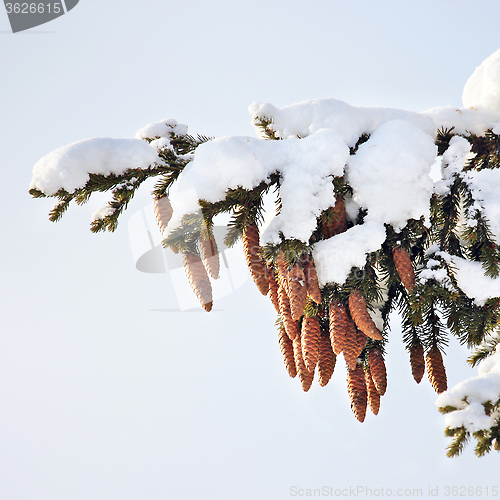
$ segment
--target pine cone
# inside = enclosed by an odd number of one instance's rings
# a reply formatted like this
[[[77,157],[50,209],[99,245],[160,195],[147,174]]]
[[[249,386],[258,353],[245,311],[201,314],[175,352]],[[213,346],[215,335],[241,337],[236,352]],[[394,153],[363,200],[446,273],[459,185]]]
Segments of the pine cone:
[[[184,268],[190,284],[197,297],[205,310],[209,312],[212,308],[212,290],[210,281],[200,257],[196,253],[190,252],[183,253]]]
[[[321,333],[319,321],[317,317],[313,316],[313,317],[304,318],[302,322],[301,335],[300,334],[301,339],[302,353],[305,364],[307,368],[312,373],[318,361],[319,353],[319,344]]]
[[[367,309],[365,299],[357,289],[351,292],[349,299],[349,310],[356,326],[367,336],[375,340],[382,340],[383,338],[380,332],[377,328]]]
[[[347,313],[343,305],[340,302],[334,301],[330,304],[329,313],[329,324],[330,338],[333,350],[336,355],[340,354],[344,348],[345,340],[348,331],[353,330],[354,326]]]
[[[410,362],[412,371],[413,379],[419,384],[421,380],[425,371],[425,367],[424,350],[421,344],[416,344],[410,348]]]
[[[289,298],[290,294],[288,280],[288,272],[287,265],[285,262],[284,257],[282,252],[280,252],[277,257],[276,264],[278,279],[280,285],[282,285]]]
[[[415,285],[415,275],[411,259],[407,251],[403,248],[398,246],[393,248],[393,257],[395,266],[401,281],[408,292],[412,292]]]
[[[358,421],[363,422],[366,416],[367,402],[367,391],[365,383],[364,370],[359,364],[353,369],[348,369],[347,376],[348,387],[351,404],[351,408]]]
[[[159,198],[155,198],[153,203],[154,207],[154,211],[157,223],[159,229],[162,234],[168,223],[172,217],[173,211],[171,204],[167,196],[166,195]]]
[[[267,272],[269,277],[269,296],[273,305],[278,313],[280,313],[280,309],[278,295],[278,284],[276,280],[274,269],[268,266]]]
[[[326,386],[330,379],[334,371],[335,366],[336,362],[336,357],[332,349],[330,341],[326,333],[321,332],[320,338],[319,349],[318,368],[319,382],[320,386]]]
[[[387,377],[385,363],[381,351],[377,348],[375,348],[370,351],[369,356],[369,366],[371,374],[373,380],[378,393],[382,396],[385,394],[387,386]]]
[[[293,340],[296,338],[299,332],[299,327],[298,322],[293,320],[291,315],[289,299],[284,287],[280,282],[278,289],[278,294],[279,310],[282,321],[286,331],[290,339]]]
[[[347,229],[347,218],[345,206],[342,196],[337,196],[335,206],[328,209],[323,216],[323,219],[321,227],[323,236],[326,239],[346,231]]]
[[[283,326],[280,324],[279,331],[279,342],[280,348],[288,374],[293,378],[297,376],[297,371],[294,356],[293,343],[288,336]]]
[[[293,341],[293,347],[295,363],[298,375],[302,385],[303,390],[306,392],[310,389],[314,378],[314,370],[311,372],[307,369],[302,355],[301,341],[300,332]]]
[[[376,415],[378,414],[380,406],[380,395],[377,390],[374,383],[369,369],[365,371],[365,381],[367,392],[368,403],[373,414]]]
[[[304,266],[304,273],[307,292],[310,298],[317,304],[321,304],[322,299],[316,271],[316,268],[311,256],[306,254],[303,260]]]
[[[447,390],[447,380],[446,371],[443,362],[442,356],[440,350],[435,346],[427,353],[426,360],[426,366],[429,380],[431,384],[435,391],[439,394]]]
[[[268,294],[269,287],[269,279],[267,275],[267,268],[259,253],[260,248],[259,241],[259,231],[257,225],[254,223],[250,223],[243,232],[242,237],[245,256],[251,275],[259,290],[264,295]]]
[[[219,279],[220,264],[217,245],[214,237],[211,235],[208,239],[201,236],[199,240],[200,248],[203,260],[204,265],[207,270],[209,275],[214,279]]]
[[[299,264],[294,264],[288,274],[288,287],[291,311],[292,319],[298,321],[303,314],[307,299],[307,290],[305,284],[304,274],[302,269]]]
[[[353,329],[349,329],[345,339],[344,349],[343,350],[344,358],[348,367],[353,370],[357,364],[357,360],[363,349],[366,341],[366,335],[365,335],[351,323]]]

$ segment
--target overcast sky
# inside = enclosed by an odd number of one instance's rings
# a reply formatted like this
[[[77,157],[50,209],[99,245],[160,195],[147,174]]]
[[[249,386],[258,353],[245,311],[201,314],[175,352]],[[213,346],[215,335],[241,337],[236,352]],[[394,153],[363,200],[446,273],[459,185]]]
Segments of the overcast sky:
[[[436,396],[426,379],[415,385],[396,321],[391,332],[387,355],[388,389],[377,417],[371,415],[360,425],[349,409],[343,362],[339,362],[329,386],[302,393],[299,381],[288,377],[279,352],[273,307],[248,279],[235,291],[220,298],[209,315],[200,309],[180,312],[171,273],[143,273],[136,270],[132,241],[145,237],[145,226],[132,223],[150,201],[147,190],[134,200],[115,234],[90,234],[90,214],[107,200],[105,196],[82,207],[72,206],[59,224],[47,221],[52,200],[33,200],[28,194],[32,168],[37,160],[59,146],[92,136],[130,137],[145,124],[171,117],[189,125],[191,132],[209,135],[254,135],[247,107],[256,100],[280,107],[313,98],[334,97],[354,105],[395,107],[418,111],[440,106],[460,106],[463,86],[475,67],[498,48],[498,0],[341,1],[169,1],[114,2],[83,0],[68,14],[30,31],[12,34],[5,10],[0,6],[1,82],[0,148],[2,176],[0,204],[3,216],[0,352],[0,497],[9,500],[224,500],[285,499],[305,488],[357,489],[421,489],[425,499],[431,489],[445,499],[445,486],[499,487],[497,453],[478,460],[470,444],[463,456],[452,460],[445,457],[444,420],[434,405]],[[474,374],[466,365],[467,351],[452,338],[446,362],[450,386]],[[241,261],[235,260],[231,272],[241,272]]]

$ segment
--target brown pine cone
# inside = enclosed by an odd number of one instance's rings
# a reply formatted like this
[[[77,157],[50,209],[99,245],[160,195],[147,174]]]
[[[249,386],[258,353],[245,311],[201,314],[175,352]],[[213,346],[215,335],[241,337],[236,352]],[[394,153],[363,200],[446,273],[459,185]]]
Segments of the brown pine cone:
[[[421,380],[425,371],[425,367],[424,350],[421,344],[416,344],[410,348],[410,362],[412,371],[413,379],[419,384]]]
[[[319,353],[319,344],[321,333],[319,321],[317,317],[313,316],[313,317],[304,318],[302,322],[301,335],[300,333],[303,358],[306,366],[309,371],[313,371],[318,361]]]
[[[279,342],[280,348],[288,374],[293,378],[297,376],[297,371],[294,356],[293,343],[288,336],[283,326],[280,324],[279,331]]]
[[[193,252],[187,252],[183,254],[184,268],[190,284],[203,307],[206,311],[210,311],[212,308],[212,290],[210,281],[204,266],[199,255]]]
[[[427,353],[426,360],[426,366],[429,380],[431,384],[435,391],[439,394],[447,390],[447,379],[446,372],[440,350],[435,346]]]
[[[259,232],[257,225],[255,223],[251,223],[243,230],[242,238],[245,256],[251,275],[259,290],[263,295],[267,295],[269,288],[269,279],[267,275],[267,267],[260,255]]]
[[[330,208],[323,214],[321,227],[323,236],[326,239],[346,231],[347,229],[347,216],[344,202],[342,196],[337,196],[335,206]]]
[[[318,367],[319,383],[321,387],[326,386],[330,379],[334,371],[335,366],[336,362],[336,357],[332,349],[330,341],[326,333],[322,331],[320,337],[319,354],[318,363]]]
[[[370,351],[369,356],[369,366],[371,375],[378,393],[382,396],[385,394],[387,386],[387,377],[385,363],[381,351],[377,348],[375,348]]]
[[[282,321],[286,331],[290,339],[293,340],[296,338],[299,332],[299,326],[298,322],[293,320],[291,314],[289,299],[284,286],[280,283],[278,287],[278,294],[279,310]]]
[[[348,330],[354,328],[354,326],[346,311],[344,306],[339,301],[332,301],[329,310],[329,326],[330,338],[333,350],[336,355],[341,353],[344,347],[346,335],[348,334]]]
[[[348,387],[351,404],[351,408],[358,421],[363,422],[366,416],[367,402],[367,391],[365,382],[364,371],[360,364],[353,369],[348,369],[347,376]]]
[[[301,339],[300,332],[293,341],[293,347],[295,363],[298,375],[302,385],[303,390],[306,392],[310,389],[314,378],[314,369],[311,373],[307,368],[302,355]]]
[[[415,285],[415,275],[411,259],[408,253],[404,248],[398,246],[393,248],[393,258],[395,266],[401,281],[408,292],[412,292]]]
[[[376,415],[378,414],[380,406],[380,395],[377,390],[374,383],[369,369],[365,371],[365,381],[367,392],[368,403],[373,414]]]
[[[280,313],[280,309],[278,295],[278,284],[276,280],[274,269],[268,266],[267,271],[269,278],[269,296],[273,305],[278,313]]]
[[[344,347],[343,352],[345,361],[347,365],[350,369],[354,369],[357,363],[357,360],[363,349],[367,338],[360,330],[356,328],[351,324],[353,329],[349,329],[345,339]]]
[[[305,284],[304,274],[300,265],[296,263],[292,267],[288,273],[288,287],[291,311],[292,319],[298,321],[303,314],[307,299],[307,291]]]
[[[496,451],[500,451],[500,442],[499,438],[495,438],[493,442],[493,446]]]
[[[171,204],[167,196],[166,195],[159,198],[155,198],[153,203],[154,207],[154,211],[157,223],[159,229],[162,234],[168,223],[172,217],[173,211]]]
[[[307,293],[312,300],[317,304],[321,304],[322,299],[321,295],[321,291],[319,286],[318,279],[314,262],[311,256],[306,253],[303,259],[304,267],[304,273]]]
[[[205,238],[202,236],[200,236],[199,243],[204,265],[207,270],[209,275],[214,279],[219,279],[220,264],[217,245],[214,237],[212,234],[209,238]]]
[[[364,298],[358,290],[351,291],[349,298],[349,310],[356,326],[367,336],[375,340],[382,340],[382,336],[371,317],[367,309],[366,303]]]

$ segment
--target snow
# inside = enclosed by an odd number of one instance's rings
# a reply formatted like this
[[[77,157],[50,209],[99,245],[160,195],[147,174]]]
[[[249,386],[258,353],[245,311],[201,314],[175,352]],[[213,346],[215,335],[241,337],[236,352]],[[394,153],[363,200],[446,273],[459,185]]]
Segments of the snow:
[[[135,137],[137,139],[143,139],[150,138],[148,139],[161,138],[170,138],[170,134],[174,133],[176,136],[186,135],[188,132],[188,127],[184,124],[180,124],[174,119],[166,119],[161,121],[148,124],[136,132]]]
[[[500,49],[499,49],[482,62],[475,70],[466,83],[463,92],[462,99],[464,107],[483,109],[487,109],[495,112],[500,113]]]
[[[134,139],[92,138],[73,143],[59,148],[43,157],[35,164],[30,189],[35,188],[50,196],[63,189],[71,193],[85,185],[91,173],[107,176],[111,174],[122,175],[127,169],[146,169],[156,163],[164,163],[158,156],[156,149],[150,146],[146,141]]]
[[[364,224],[354,226],[344,232],[334,236],[328,239],[317,242],[313,248],[313,256],[316,266],[320,286],[324,286],[328,283],[344,283],[353,266],[363,268],[366,261],[366,254],[372,252],[377,251],[385,240],[386,236],[385,228],[383,224],[373,221],[369,221]]]
[[[280,173],[282,177],[280,191],[282,203],[281,213],[271,222],[262,237],[262,242],[279,243],[281,231],[286,238],[292,238],[307,242],[317,223],[317,217],[326,209],[336,203],[332,183],[332,176],[342,176],[349,154],[349,149],[335,131],[323,129],[304,139],[293,137],[283,141],[262,141],[247,137],[225,137],[202,144],[197,148],[193,161],[189,163],[179,177],[178,186],[179,191],[197,193],[188,200],[181,198],[172,201],[174,215],[166,229],[167,234],[179,224],[183,214],[199,210],[198,199],[214,202],[224,198],[226,190],[240,187],[249,190],[254,188],[274,173]]]
[[[268,103],[253,103],[249,108],[253,122],[259,117],[272,121],[272,128],[280,138],[287,138],[295,136],[304,137],[308,136],[323,128],[327,128],[337,131],[348,146],[353,147],[361,135],[373,133],[379,126],[388,121],[403,120],[433,136],[435,128],[433,121],[428,117],[412,112],[388,108],[355,107],[336,99],[318,99],[299,103],[279,109]]]
[[[498,186],[500,186],[500,169],[484,169],[480,171],[474,171],[468,172],[464,179],[470,187],[473,196],[477,203],[475,207],[480,208],[487,220],[490,229],[493,234],[494,240],[497,244],[500,244],[500,199],[498,193]]]
[[[456,269],[455,276],[461,290],[479,306],[484,305],[488,298],[500,297],[500,278],[491,278],[484,275],[484,270],[481,263],[466,260],[456,256],[452,256],[453,265]]]
[[[107,216],[113,214],[115,210],[110,206],[108,204],[96,210],[92,215],[91,220],[93,221],[101,219],[103,219]]]
[[[470,432],[475,432],[482,429],[489,429],[499,416],[498,412],[493,412],[490,416],[486,415],[483,404],[487,402],[495,403],[500,397],[500,344],[495,353],[482,361],[478,367],[478,375],[461,382],[443,393],[436,399],[436,405],[440,407],[452,406],[458,409],[445,415],[445,425],[454,428],[463,426]]]
[[[406,224],[408,219],[429,218],[429,201],[433,188],[433,183],[429,174],[436,157],[437,149],[432,138],[411,124],[401,120],[393,120],[385,123],[375,130],[368,141],[361,145],[356,154],[349,159],[347,174],[347,181],[354,191],[353,200],[369,211],[365,220],[391,224],[396,230],[401,230]]]
[[[454,136],[450,141],[449,146],[443,155],[441,165],[442,180],[437,180],[434,184],[434,193],[445,196],[444,195],[448,194],[450,188],[454,181],[454,176],[458,175],[462,176],[463,168],[470,157],[471,145],[464,137],[458,136]]]

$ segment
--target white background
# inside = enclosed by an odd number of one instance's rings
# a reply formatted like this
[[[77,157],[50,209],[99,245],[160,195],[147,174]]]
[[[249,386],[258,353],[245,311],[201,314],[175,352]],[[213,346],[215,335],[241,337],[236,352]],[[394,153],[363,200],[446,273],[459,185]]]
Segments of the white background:
[[[24,33],[12,34],[5,11],[0,8],[1,106],[0,132],[2,241],[0,249],[3,264],[0,308],[0,498],[8,500],[158,500],[163,499],[270,500],[291,498],[291,488],[345,488],[398,489],[422,488],[424,498],[433,486],[446,499],[444,486],[499,486],[497,453],[478,460],[470,444],[463,456],[452,460],[445,457],[444,420],[434,405],[436,396],[426,379],[415,385],[397,323],[391,331],[387,357],[388,387],[379,415],[359,424],[350,411],[341,357],[330,385],[303,393],[298,380],[289,379],[279,352],[273,307],[249,281],[235,293],[217,301],[214,311],[171,312],[171,285],[163,274],[142,274],[135,269],[128,238],[127,217],[150,202],[147,191],[134,201],[115,234],[90,234],[89,217],[104,199],[71,209],[57,225],[47,221],[52,200],[32,200],[28,193],[33,163],[57,147],[92,136],[130,137],[146,123],[171,117],[190,126],[190,132],[211,135],[254,135],[247,108],[253,101],[270,102],[278,107],[313,98],[334,97],[354,105],[387,106],[419,111],[438,106],[461,106],[462,87],[474,68],[499,47],[498,24],[500,6],[496,0],[342,1],[123,1],[83,0],[65,16]],[[467,351],[452,338],[446,362],[450,386],[475,373],[466,366]]]

